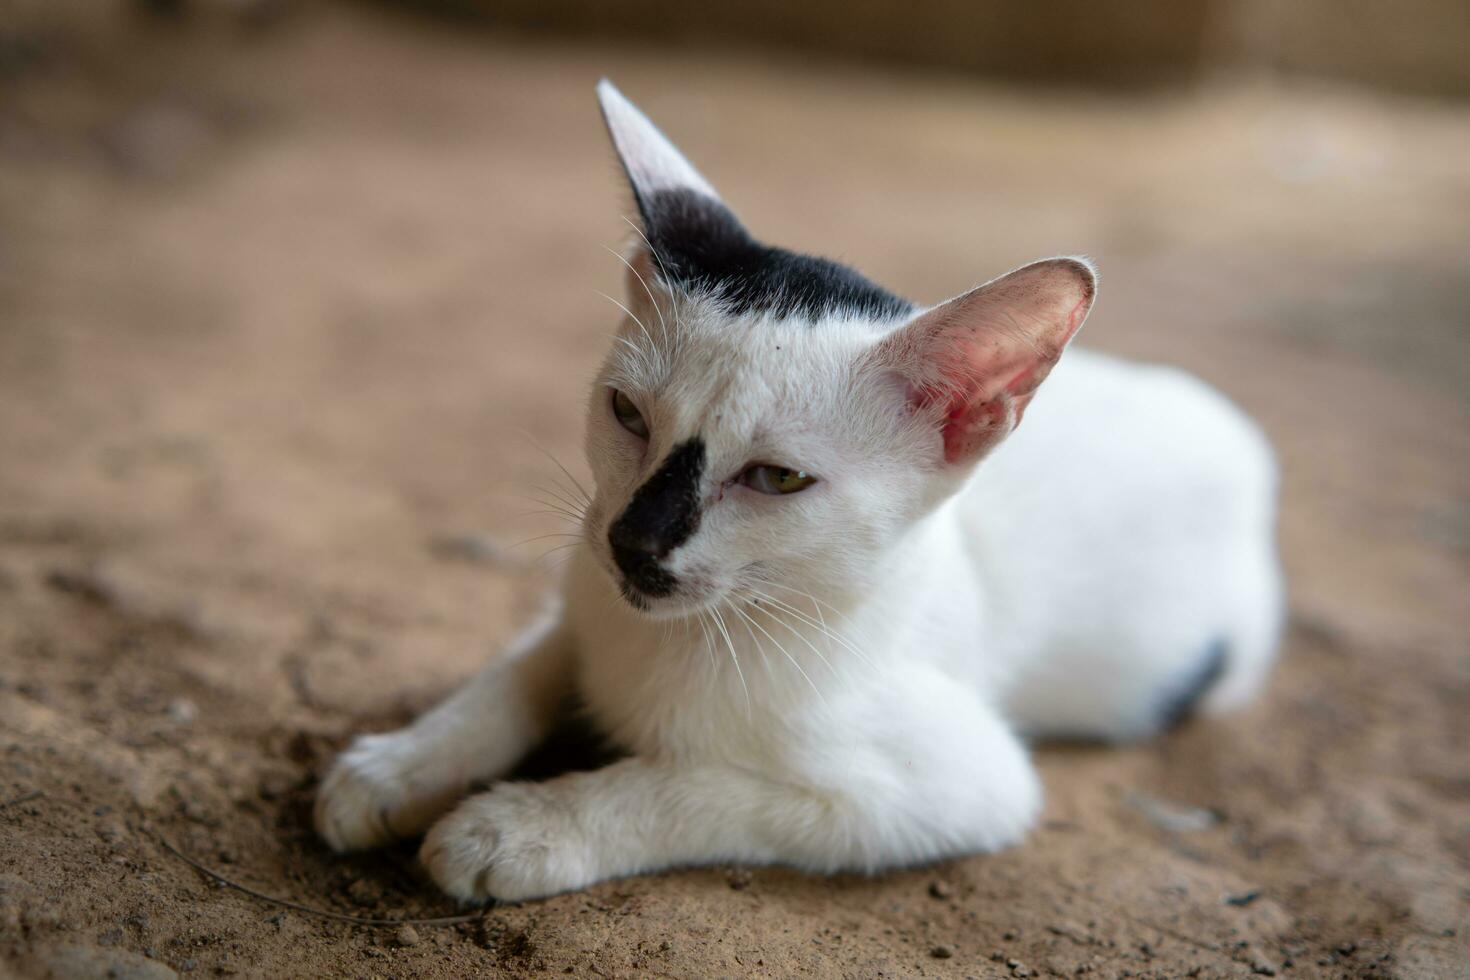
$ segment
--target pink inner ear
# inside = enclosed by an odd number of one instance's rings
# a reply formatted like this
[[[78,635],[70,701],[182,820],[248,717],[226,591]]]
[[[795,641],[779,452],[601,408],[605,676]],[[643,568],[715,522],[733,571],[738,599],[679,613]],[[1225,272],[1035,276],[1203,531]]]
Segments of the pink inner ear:
[[[879,345],[880,356],[910,378],[909,406],[940,423],[946,463],[972,463],[1017,427],[1031,399],[1089,313],[1095,291],[1095,277],[1088,263],[1074,259],[1050,259],[1028,265],[928,311]]]
[[[958,383],[950,390],[942,430],[946,463],[956,463],[972,459],[989,450],[1018,426],[1034,392],[1050,372],[1062,350],[1080,326],[1090,306],[1090,296],[1081,300],[1057,322],[1051,336],[1036,337],[1039,347],[1004,344],[977,348],[972,344],[959,344],[960,359],[945,366],[942,373]]]
[[[912,391],[911,400],[916,407],[932,410],[943,403],[942,432],[945,462],[953,464],[976,458],[1004,438],[1017,424],[1030,394],[1050,367],[1049,363],[1028,358],[1019,365],[1007,359],[1008,350],[1005,346],[977,347],[971,342],[953,346],[940,372],[953,385],[938,392]],[[968,340],[975,336],[964,330]],[[1009,373],[1009,381],[999,381]]]
[[[1013,402],[1003,395],[989,400],[966,403],[960,397],[952,400],[942,428],[945,459],[947,463],[956,463],[976,457],[1002,438],[1011,430],[1007,407]]]

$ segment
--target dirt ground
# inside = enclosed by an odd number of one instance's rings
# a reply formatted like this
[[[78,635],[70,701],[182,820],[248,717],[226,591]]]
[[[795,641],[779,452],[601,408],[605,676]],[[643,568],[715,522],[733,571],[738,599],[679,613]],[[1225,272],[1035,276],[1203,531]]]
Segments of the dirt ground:
[[[0,976],[114,976],[817,976],[1470,977],[1470,110],[1247,80],[1153,98],[1026,92],[951,78],[883,75],[836,67],[470,36],[365,9],[326,7],[259,32],[146,33],[121,44],[59,35],[7,54],[0,86]],[[281,907],[212,881],[169,851],[164,840],[244,886],[318,909],[378,918],[454,915],[415,866],[412,846],[344,861],[327,853],[307,824],[317,774],[351,734],[398,724],[496,651],[552,585],[542,542],[510,546],[551,529],[525,497],[556,474],[532,438],[578,471],[582,396],[616,313],[595,291],[616,292],[623,198],[590,91],[605,73],[648,108],[765,238],[839,255],[914,298],[938,300],[1030,258],[1068,250],[1092,253],[1105,277],[1086,343],[1195,369],[1258,415],[1278,446],[1285,472],[1283,535],[1293,615],[1282,665],[1265,701],[1243,714],[1130,748],[1041,747],[1049,803],[1041,830],[1014,851],[877,877],[818,878],[778,869],[716,868],[619,881],[450,926],[370,927]]]

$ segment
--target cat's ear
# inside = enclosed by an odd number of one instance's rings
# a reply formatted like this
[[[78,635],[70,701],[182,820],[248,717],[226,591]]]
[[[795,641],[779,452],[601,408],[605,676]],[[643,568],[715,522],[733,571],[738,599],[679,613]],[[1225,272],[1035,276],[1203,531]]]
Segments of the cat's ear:
[[[642,234],[624,256],[628,269],[625,288],[633,314],[655,313],[669,300],[682,271],[681,257],[692,251],[716,253],[746,246],[751,240],[736,216],[721,201],[716,191],[645,115],[604,78],[596,88],[608,133],[627,177],[639,215]]]
[[[895,371],[905,381],[908,410],[930,416],[942,434],[944,463],[963,466],[975,462],[1018,426],[1030,400],[1085,319],[1094,301],[1097,277],[1092,263],[1080,258],[1053,258],[1027,265],[935,307],[882,340],[872,353],[886,369]]]
[[[654,196],[663,191],[689,191],[716,202],[720,200],[715,190],[678,150],[637,107],[624,97],[610,81],[603,79],[597,85],[597,93],[603,116],[611,139],[627,177],[647,230]]]

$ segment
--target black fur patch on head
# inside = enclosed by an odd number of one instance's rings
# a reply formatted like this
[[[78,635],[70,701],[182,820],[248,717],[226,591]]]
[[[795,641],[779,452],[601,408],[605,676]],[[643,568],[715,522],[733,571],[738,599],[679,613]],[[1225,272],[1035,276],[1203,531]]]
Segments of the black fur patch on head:
[[[636,492],[622,513],[609,530],[609,540],[614,560],[630,585],[646,595],[658,597],[671,595],[678,580],[659,563],[694,533],[700,521],[700,486],[707,452],[703,441],[695,437],[673,448],[659,468]]]
[[[895,319],[913,314],[913,305],[838,262],[765,245],[755,240],[731,211],[720,202],[690,189],[677,189],[635,195],[655,257],[655,268],[676,288],[716,296],[732,315],[761,314],[815,320],[825,315],[849,313],[875,319]]]

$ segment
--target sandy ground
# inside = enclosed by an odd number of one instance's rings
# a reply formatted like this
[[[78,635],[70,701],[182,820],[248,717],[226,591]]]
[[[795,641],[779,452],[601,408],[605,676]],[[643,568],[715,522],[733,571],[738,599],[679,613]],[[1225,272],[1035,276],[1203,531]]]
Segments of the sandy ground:
[[[95,47],[63,40],[6,63],[0,129],[0,976],[512,976],[1250,976],[1470,976],[1470,274],[1470,114],[1462,107],[1242,84],[1147,100],[1030,94],[967,82],[658,53],[535,46],[330,8],[245,39],[157,36]],[[1041,748],[1049,800],[1044,826],[1020,849],[872,879],[724,867],[615,882],[449,927],[368,928],[276,906],[211,881],[165,849],[163,839],[243,885],[309,906],[364,917],[452,915],[415,866],[412,846],[345,861],[325,852],[306,822],[317,774],[350,734],[399,723],[495,652],[553,584],[538,543],[509,545],[553,529],[524,497],[556,474],[532,437],[579,473],[580,400],[615,313],[593,290],[617,290],[622,197],[590,92],[604,72],[647,105],[761,234],[785,244],[836,253],[917,299],[938,299],[1040,254],[1086,250],[1101,262],[1105,282],[1086,342],[1195,369],[1256,413],[1278,444],[1286,473],[1282,535],[1294,613],[1283,664],[1263,704],[1135,748]]]

